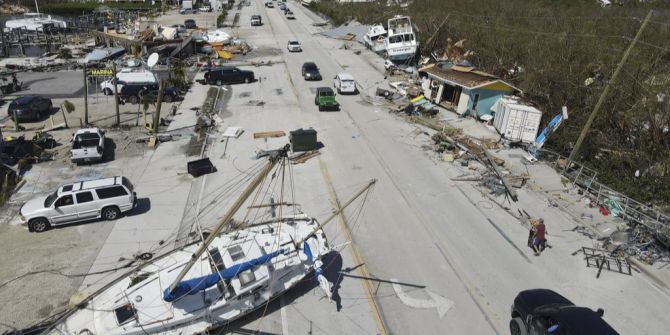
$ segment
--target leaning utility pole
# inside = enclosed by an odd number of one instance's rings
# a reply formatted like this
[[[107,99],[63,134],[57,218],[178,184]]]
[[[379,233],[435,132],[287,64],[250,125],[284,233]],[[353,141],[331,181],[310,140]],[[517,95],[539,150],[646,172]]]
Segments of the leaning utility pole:
[[[85,63],[83,72],[84,80],[84,126],[85,128],[88,124],[88,84],[87,71],[87,67]],[[81,123],[81,118],[80,121]]]
[[[644,20],[635,37],[625,52],[610,80],[606,84],[605,88],[601,94],[596,104],[579,136],[564,168],[565,171],[577,156],[583,141],[600,109],[610,90],[611,85],[617,78],[622,68],[645,28],[649,20],[651,19],[653,11],[650,10]]]
[[[159,82],[159,93],[158,91],[156,110],[154,115],[153,126],[153,131],[154,135],[158,135],[158,130],[160,118],[160,114],[162,102],[163,93],[164,85],[164,81],[162,78]]]
[[[112,79],[114,98],[115,102],[116,118],[116,125],[120,127],[121,123],[120,119],[119,102],[119,98],[117,90],[117,81],[116,74],[117,76],[116,67],[116,63],[112,61],[112,69],[113,75]]]

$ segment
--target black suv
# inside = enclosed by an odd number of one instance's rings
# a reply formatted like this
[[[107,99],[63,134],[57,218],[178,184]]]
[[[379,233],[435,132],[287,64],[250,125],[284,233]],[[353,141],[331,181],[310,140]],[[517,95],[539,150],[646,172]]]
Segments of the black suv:
[[[234,67],[220,67],[213,70],[207,71],[204,75],[205,81],[209,84],[214,84],[219,85],[237,83],[249,83],[254,81],[254,74],[252,71],[244,70]]]
[[[196,21],[193,19],[188,19],[184,21],[184,26],[188,29],[192,29],[197,28]]]
[[[146,92],[150,92],[154,97],[154,99],[157,99],[159,87],[159,84],[155,83],[126,83],[122,88],[119,94],[121,100],[125,102],[129,102],[133,104],[140,102],[140,96]],[[175,88],[169,87],[164,87],[163,90],[162,102],[169,103],[176,100],[178,97],[178,92]]]
[[[29,95],[20,97],[10,103],[8,110],[8,114],[13,120],[14,116],[14,111],[19,121],[24,120],[37,120],[43,117],[50,115],[53,105],[51,99],[33,95]]]
[[[510,331],[512,335],[542,335],[546,334],[575,335],[619,335],[616,331],[601,318],[604,312],[601,308],[595,311],[588,308],[576,306],[570,301],[556,292],[546,289],[533,289],[520,292],[515,299],[511,309]]]
[[[302,66],[302,76],[303,76],[305,80],[320,80],[322,79],[321,75],[317,66],[314,62],[305,62]]]

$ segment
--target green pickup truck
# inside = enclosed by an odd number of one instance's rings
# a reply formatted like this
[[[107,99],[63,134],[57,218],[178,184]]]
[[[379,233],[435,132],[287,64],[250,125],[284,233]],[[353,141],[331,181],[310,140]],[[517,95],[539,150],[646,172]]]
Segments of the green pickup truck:
[[[328,109],[339,110],[339,103],[335,99],[335,94],[333,90],[329,87],[318,87],[316,90],[315,103],[318,107],[320,112]]]

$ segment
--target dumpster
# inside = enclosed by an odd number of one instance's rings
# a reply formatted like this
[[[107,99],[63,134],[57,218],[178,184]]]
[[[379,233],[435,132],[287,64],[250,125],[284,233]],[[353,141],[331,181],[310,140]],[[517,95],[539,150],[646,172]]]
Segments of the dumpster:
[[[293,152],[297,152],[314,150],[318,149],[317,144],[317,131],[311,128],[307,129],[300,129],[292,131],[291,130],[289,139],[291,144],[291,149]]]
[[[187,162],[187,172],[196,178],[202,175],[212,173],[217,171],[216,169],[208,158],[204,158],[198,160]]]

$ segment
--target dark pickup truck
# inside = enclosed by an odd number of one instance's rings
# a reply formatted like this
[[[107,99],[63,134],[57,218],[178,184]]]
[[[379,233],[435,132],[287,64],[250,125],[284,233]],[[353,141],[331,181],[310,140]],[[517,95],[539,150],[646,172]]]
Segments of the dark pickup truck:
[[[571,335],[619,335],[602,317],[605,312],[601,309],[594,311],[585,307],[578,307],[566,298],[555,292],[547,289],[533,289],[520,292],[515,299],[511,309],[510,334],[515,335],[543,335],[548,334]]]

